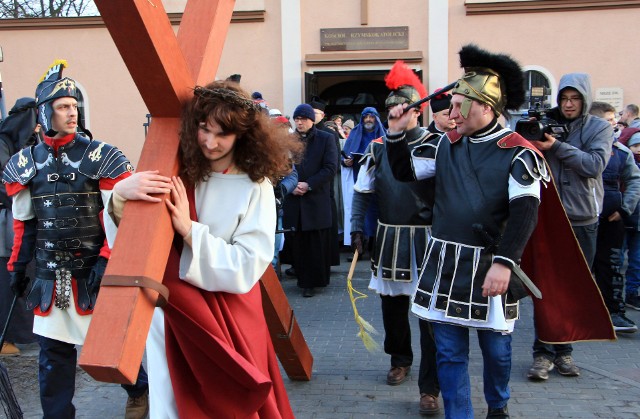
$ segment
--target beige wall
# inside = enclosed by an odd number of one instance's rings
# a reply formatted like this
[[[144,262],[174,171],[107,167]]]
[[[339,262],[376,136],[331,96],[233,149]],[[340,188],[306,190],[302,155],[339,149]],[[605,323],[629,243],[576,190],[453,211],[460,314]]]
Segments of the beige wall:
[[[271,107],[282,108],[282,66],[281,59],[280,0],[265,0],[265,22],[235,23],[230,26],[229,33],[225,42],[221,63],[218,70],[218,78],[225,78],[232,74],[237,73],[242,75],[241,84],[248,92],[259,91]]]
[[[64,74],[75,79],[81,87],[88,106],[88,127],[96,138],[117,145],[131,160],[136,161],[140,153],[144,136],[143,124],[147,110],[114,44],[105,28],[84,28],[70,30],[56,29],[0,32],[0,41],[4,54],[4,61],[0,66],[8,111],[18,97],[29,96],[33,97],[37,83],[54,59],[67,59],[69,67],[64,70]]]
[[[640,78],[638,74],[640,62],[640,49],[638,39],[638,23],[640,19],[640,8],[600,10],[588,10],[559,13],[528,13],[470,16],[465,15],[464,0],[450,0],[450,42],[450,75],[452,79],[460,75],[457,52],[461,46],[469,42],[474,42],[487,49],[509,53],[524,66],[537,65],[546,68],[558,82],[563,74],[573,72],[584,72],[591,74],[593,94],[597,88],[623,87],[625,103],[640,103]]]

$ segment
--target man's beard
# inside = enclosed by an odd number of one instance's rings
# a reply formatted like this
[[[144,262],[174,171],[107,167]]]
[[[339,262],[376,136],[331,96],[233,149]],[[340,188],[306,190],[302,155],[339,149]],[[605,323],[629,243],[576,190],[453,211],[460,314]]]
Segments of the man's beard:
[[[372,131],[374,127],[374,123],[372,122],[366,122],[368,123],[364,123],[364,128],[368,131]]]

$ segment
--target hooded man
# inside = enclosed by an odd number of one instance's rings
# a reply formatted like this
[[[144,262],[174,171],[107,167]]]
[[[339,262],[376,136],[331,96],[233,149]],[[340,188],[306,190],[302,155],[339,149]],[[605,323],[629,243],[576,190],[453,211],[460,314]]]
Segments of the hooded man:
[[[351,131],[342,151],[341,164],[342,165],[341,174],[344,209],[344,246],[351,245],[351,207],[353,196],[353,187],[357,178],[360,165],[359,161],[362,157],[368,145],[375,139],[380,138],[385,135],[385,130],[380,118],[379,114],[375,108],[371,107],[365,107],[361,114],[360,123]],[[376,207],[375,202],[368,211],[365,223],[364,232],[367,237],[371,237],[375,235],[375,227],[377,223]]]
[[[592,101],[590,76],[583,73],[570,73],[563,76],[559,82],[557,99],[558,105],[547,113],[548,117],[566,125],[568,129],[568,135],[557,137],[545,133],[545,141],[536,141],[532,142],[544,155],[550,167],[559,195],[589,268],[592,268],[595,255],[599,216],[602,209],[604,192],[602,174],[611,156],[613,139],[613,127],[604,119],[588,114]],[[533,345],[533,364],[528,373],[528,378],[535,380],[547,380],[549,371],[556,367],[562,376],[577,376],[581,373],[572,358],[572,344],[545,344],[536,338]]]
[[[489,53],[471,44],[460,50],[460,64],[466,70],[452,92],[450,118],[456,122],[456,129],[442,136],[435,147],[429,145],[416,148],[411,154],[407,146],[408,125],[413,111],[404,112],[405,104],[391,108],[387,138],[387,152],[395,177],[401,180],[411,181],[435,177],[435,202],[433,212],[432,236],[427,248],[421,276],[411,310],[421,318],[432,321],[437,350],[438,375],[447,418],[474,418],[469,375],[469,329],[476,329],[484,361],[484,393],[488,408],[488,418],[508,418],[509,382],[511,367],[511,333],[518,315],[518,302],[509,289],[511,275],[536,224],[541,184],[550,180],[544,162],[536,149],[519,135],[501,126],[497,120],[505,109],[517,109],[524,99],[523,78],[519,65],[508,56]]]
[[[390,357],[391,368],[387,374],[387,385],[397,385],[403,383],[408,377],[413,360],[409,316],[410,298],[416,287],[427,243],[432,212],[432,202],[422,195],[423,183],[407,183],[396,180],[391,171],[385,149],[386,137],[372,140],[366,150],[354,189],[351,222],[351,245],[362,254],[363,248],[365,214],[374,195],[379,203],[376,241],[372,258],[372,272],[369,288],[380,294],[383,323],[385,331],[384,350]],[[419,412],[426,415],[436,414],[439,410],[438,397],[440,391],[438,382],[435,357],[436,353],[430,324],[424,320],[419,320],[421,357],[418,383],[420,396]],[[426,90],[414,72],[399,60],[384,79],[391,92],[384,103],[388,108],[402,103],[411,104],[426,96]],[[419,126],[418,121],[421,111],[416,110],[407,128],[407,143],[411,149],[440,137]]]
[[[25,272],[27,264],[35,257],[36,272],[26,298],[28,308],[35,312],[33,330],[40,344],[39,371],[40,396],[44,418],[74,418],[76,409],[72,402],[75,389],[77,354],[75,346],[84,344],[100,284],[110,253],[101,222],[101,212],[109,198],[114,185],[131,174],[133,168],[121,151],[106,143],[91,139],[79,132],[78,93],[75,80],[61,75],[67,61],[57,59],[43,76],[36,89],[37,117],[44,133],[44,142],[19,150],[7,163],[3,175],[7,193],[13,200],[13,209],[15,238],[12,253],[7,266],[11,279],[11,288],[17,296],[23,296],[30,282]],[[148,411],[148,387],[146,373],[141,365],[137,381],[134,385],[123,385],[129,396],[125,418],[144,418]]]

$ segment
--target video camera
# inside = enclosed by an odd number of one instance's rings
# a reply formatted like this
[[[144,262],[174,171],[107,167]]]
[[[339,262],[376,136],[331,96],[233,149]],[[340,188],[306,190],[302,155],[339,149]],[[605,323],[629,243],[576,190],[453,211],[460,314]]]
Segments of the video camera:
[[[532,87],[530,95],[530,107],[527,113],[523,114],[523,118],[516,122],[515,131],[529,141],[546,141],[545,132],[557,138],[565,138],[569,131],[567,126],[549,118],[546,114],[550,107],[548,101],[545,101],[545,95],[547,88],[543,87]]]

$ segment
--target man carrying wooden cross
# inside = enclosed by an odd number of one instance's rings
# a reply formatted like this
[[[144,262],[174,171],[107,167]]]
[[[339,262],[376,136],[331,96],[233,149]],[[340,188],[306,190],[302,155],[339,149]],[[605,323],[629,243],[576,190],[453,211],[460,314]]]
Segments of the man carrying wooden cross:
[[[163,199],[149,194],[171,193],[171,200],[165,199],[176,235],[163,280],[171,295],[166,307],[155,309],[147,342],[147,357],[150,374],[151,416],[173,418],[235,417],[268,418],[293,418],[262,308],[262,297],[258,281],[273,258],[276,218],[273,182],[290,171],[289,154],[298,147],[285,130],[278,129],[243,90],[235,82],[221,81],[195,88],[182,120],[180,132],[180,177],[161,176],[158,171],[141,171],[117,184],[105,218],[105,227],[109,237],[122,217],[124,200],[143,200],[162,204]]]

